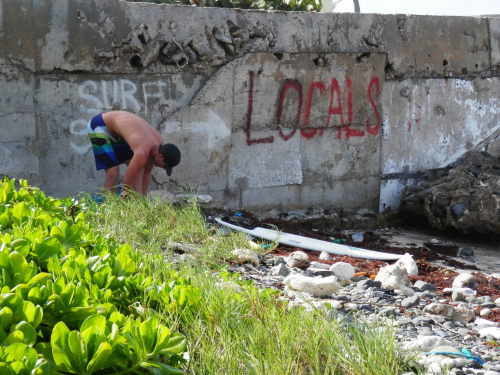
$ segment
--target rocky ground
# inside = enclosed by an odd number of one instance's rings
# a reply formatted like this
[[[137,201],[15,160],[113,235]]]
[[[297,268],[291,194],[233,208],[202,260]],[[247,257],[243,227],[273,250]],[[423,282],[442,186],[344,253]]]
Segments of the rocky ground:
[[[500,158],[485,152],[469,151],[446,167],[427,171],[417,178],[420,183],[406,188],[403,194],[401,205],[401,209],[413,214],[425,216],[429,225],[439,229],[453,228],[466,233],[495,233],[500,234],[500,218],[499,213],[500,191]]]
[[[344,256],[338,256],[279,245],[263,257],[250,249],[258,245],[258,239],[249,242],[248,248],[234,251],[240,262],[231,266],[231,270],[263,287],[279,289],[292,306],[323,309],[330,315],[341,318],[347,323],[354,319],[381,323],[395,327],[398,339],[403,346],[414,348],[419,352],[420,362],[429,374],[467,374],[500,375],[500,269],[497,255],[491,252],[483,263],[477,261],[479,248],[469,244],[456,232],[457,241],[442,238],[425,233],[415,237],[401,235],[415,232],[398,222],[365,210],[354,212],[328,212],[324,210],[311,210],[282,213],[272,212],[258,217],[247,212],[234,212],[227,210],[205,209],[208,224],[216,226],[212,217],[223,217],[236,225],[269,227],[286,232],[329,241],[334,241],[361,248],[408,255],[396,262],[375,261]],[[490,247],[500,252],[497,239],[493,237],[487,240]],[[218,227],[222,234],[228,230],[224,227]]]

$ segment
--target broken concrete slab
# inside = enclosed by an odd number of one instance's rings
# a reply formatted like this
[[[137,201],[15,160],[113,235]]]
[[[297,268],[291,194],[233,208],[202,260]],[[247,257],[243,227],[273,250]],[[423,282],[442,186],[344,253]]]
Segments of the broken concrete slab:
[[[468,152],[463,156],[445,168],[434,170],[425,174],[420,184],[414,187],[409,187],[404,191],[403,196],[401,211],[424,216],[431,226],[440,229],[453,228],[466,233],[500,233],[500,159],[492,156],[485,152]]]

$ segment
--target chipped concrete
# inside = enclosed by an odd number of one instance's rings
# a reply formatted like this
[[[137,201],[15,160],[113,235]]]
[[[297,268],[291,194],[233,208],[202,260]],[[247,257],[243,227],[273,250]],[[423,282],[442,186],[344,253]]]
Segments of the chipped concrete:
[[[47,192],[58,196],[97,191],[104,176],[96,171],[84,130],[89,119],[98,112],[116,109],[130,110],[148,119],[169,141],[179,144],[183,152],[183,160],[170,179],[156,170],[153,175],[152,189],[210,194],[218,204],[241,209],[329,207],[397,209],[403,188],[413,183],[422,170],[440,167],[470,149],[500,150],[499,91],[499,19],[494,17],[435,17],[404,15],[337,14],[205,8],[112,0],[18,0],[0,0],[0,110],[0,174],[29,179]]]

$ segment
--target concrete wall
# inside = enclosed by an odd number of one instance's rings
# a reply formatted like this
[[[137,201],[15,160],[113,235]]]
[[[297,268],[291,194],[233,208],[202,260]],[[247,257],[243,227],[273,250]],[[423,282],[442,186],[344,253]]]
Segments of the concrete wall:
[[[118,0],[0,0],[0,174],[26,179],[57,197],[99,189],[104,173],[96,171],[84,128],[91,117],[104,110],[125,109],[145,117],[169,141],[179,145],[184,157],[170,179],[160,169],[154,171],[152,188],[179,192],[190,191],[212,195],[218,204],[254,210],[306,208],[311,206],[386,209],[398,207],[401,192],[423,169],[442,167],[470,148],[500,150],[499,76],[500,64],[500,18],[438,17],[361,14],[325,14],[229,10],[125,2]]]

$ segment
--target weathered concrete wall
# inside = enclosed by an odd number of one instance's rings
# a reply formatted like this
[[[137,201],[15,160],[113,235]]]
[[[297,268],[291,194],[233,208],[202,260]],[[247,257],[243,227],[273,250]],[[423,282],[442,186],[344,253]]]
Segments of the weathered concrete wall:
[[[183,152],[183,160],[170,179],[158,170],[153,173],[154,189],[187,190],[210,194],[222,205],[250,209],[322,207],[366,207],[388,209],[398,206],[402,188],[425,169],[441,167],[469,149],[498,149],[499,119],[500,20],[495,18],[438,17],[394,15],[324,14],[213,9],[125,2],[118,0],[0,0],[0,174],[25,178],[52,194],[61,196],[99,189],[104,174],[95,171],[93,157],[84,131],[88,120],[101,111],[123,109],[138,113],[157,127],[167,140],[178,144]]]

